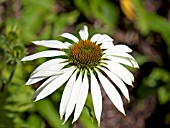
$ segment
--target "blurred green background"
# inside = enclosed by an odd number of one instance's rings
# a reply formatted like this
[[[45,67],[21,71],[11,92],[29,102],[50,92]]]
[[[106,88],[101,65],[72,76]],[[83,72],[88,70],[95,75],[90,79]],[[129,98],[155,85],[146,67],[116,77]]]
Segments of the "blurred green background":
[[[83,25],[88,25],[90,34],[99,33],[105,33],[114,38],[116,44],[125,44],[134,50],[132,54],[139,64],[141,69],[135,70],[130,69],[135,76],[134,88],[129,88],[131,101],[129,104],[122,95],[127,116],[123,116],[112,104],[106,95],[103,92],[103,109],[101,121],[101,128],[149,128],[153,127],[158,128],[170,128],[170,0],[85,0],[12,0],[0,0],[0,128],[81,128],[97,128],[90,94],[87,100],[86,105],[78,121],[73,125],[71,125],[71,119],[63,125],[61,125],[63,121],[60,120],[58,110],[63,87],[59,88],[56,92],[41,101],[35,102],[31,99],[36,88],[40,86],[41,82],[31,86],[24,86],[31,72],[39,65],[47,59],[44,58],[24,63],[19,62],[26,55],[41,51],[45,49],[44,47],[36,47],[30,42],[33,40],[58,39],[59,35],[64,32],[70,32],[76,34]]]

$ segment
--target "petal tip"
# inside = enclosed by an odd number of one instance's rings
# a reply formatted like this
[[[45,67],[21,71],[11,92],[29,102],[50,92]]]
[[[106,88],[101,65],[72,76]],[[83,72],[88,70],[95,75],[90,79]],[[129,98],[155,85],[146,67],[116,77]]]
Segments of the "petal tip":
[[[35,44],[38,42],[36,41],[30,41]]]
[[[130,99],[128,99],[128,103],[130,103]]]
[[[63,115],[60,115],[60,120],[64,119],[63,118]]]
[[[65,120],[64,122],[60,125],[64,125],[65,124]]]
[[[29,82],[24,84],[27,86],[28,85],[31,85]]]
[[[26,61],[25,57],[20,60],[22,61]]]
[[[27,85],[31,85],[29,80],[24,84]]]
[[[131,85],[133,89],[134,87],[133,83],[132,85]]]
[[[72,125],[75,121],[74,119],[72,122]]]
[[[44,98],[38,98],[38,96],[35,96],[33,95],[34,100],[35,98],[34,102],[36,102]]]
[[[124,116],[126,116],[125,110],[123,108],[123,111],[121,111]]]
[[[79,34],[82,40],[87,40],[88,38],[88,27],[84,25],[83,27],[79,32]]]
[[[60,36],[71,40],[75,42],[78,42],[80,40],[78,38],[73,35],[69,33],[62,33]]]
[[[139,66],[137,62],[136,61],[134,66],[132,67],[137,68],[139,69]]]

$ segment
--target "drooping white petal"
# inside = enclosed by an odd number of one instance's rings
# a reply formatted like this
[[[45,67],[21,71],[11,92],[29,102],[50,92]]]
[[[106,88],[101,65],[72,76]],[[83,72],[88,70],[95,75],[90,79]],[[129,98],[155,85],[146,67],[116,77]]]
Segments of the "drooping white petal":
[[[59,63],[61,64],[52,65],[47,67],[32,74],[31,74],[30,78],[32,78],[30,79],[35,78],[48,77],[54,75],[55,75],[63,73],[61,70],[66,64],[67,66],[67,63]]]
[[[66,109],[68,102],[69,101],[72,90],[74,84],[76,79],[77,71],[75,71],[72,76],[71,76],[64,89],[61,100],[60,105],[59,114],[60,112],[60,118],[62,119],[64,114],[66,111]]]
[[[140,68],[139,67],[136,61],[135,60],[130,54],[126,53],[107,53],[104,55],[108,56],[106,55],[118,57],[125,58],[130,59],[128,60],[132,63],[132,67],[136,68]]]
[[[102,85],[106,93],[110,99],[117,109],[125,115],[125,112],[123,107],[123,103],[120,95],[116,89],[105,76],[101,74],[98,70],[96,70],[97,74]]]
[[[97,42],[98,38],[102,35],[100,34],[94,34],[91,38],[90,40],[93,42]]]
[[[105,42],[101,44],[103,45],[99,46],[103,49],[108,49],[114,47],[113,42]]]
[[[34,41],[32,42],[36,45],[39,45],[51,48],[65,49],[69,49],[68,48],[63,42],[56,40],[43,40],[41,41]]]
[[[61,86],[65,83],[72,74],[75,69],[76,68],[71,67],[69,71],[64,73],[48,84],[49,85],[45,87],[37,96],[35,101],[37,101],[44,98],[52,93]]]
[[[60,71],[62,68],[63,67],[67,65],[68,63],[69,62],[65,62],[61,63],[57,63],[54,65],[50,65],[46,67],[45,67],[41,70],[39,70],[36,72],[41,71]]]
[[[30,79],[42,78],[46,78],[50,76],[61,74],[62,72],[51,71],[43,70],[41,71],[40,71],[31,76],[30,75]]]
[[[68,60],[66,59],[59,58],[55,59],[52,59],[45,62],[39,66],[34,70],[30,76],[31,76],[37,72],[45,69],[48,67],[50,67],[54,65],[58,65],[58,64],[63,62]],[[58,69],[58,68],[57,67],[57,69]],[[60,69],[60,68],[59,67],[59,69]]]
[[[77,101],[76,104],[74,115],[73,122],[72,123],[76,121],[80,115],[81,113],[86,100],[88,93],[89,86],[88,81],[87,75],[87,71],[86,69],[84,76],[83,81],[81,85],[80,86],[79,84],[80,88]]]
[[[111,63],[108,62],[108,63],[109,64],[104,66],[106,67],[113,73],[125,82],[126,84],[131,85],[132,85],[132,81],[130,77],[123,71],[125,70],[120,70],[119,67],[115,67],[116,65],[114,62],[112,66]]]
[[[78,95],[80,90],[80,86],[82,83],[82,73],[80,70],[80,73],[74,85],[73,86],[73,87],[69,101],[66,108],[65,121],[63,122],[66,122],[73,111],[76,103],[77,101]]]
[[[134,77],[132,73],[123,66],[121,64],[110,61],[105,60],[102,62],[108,63],[106,64],[110,65],[111,69],[112,68],[116,67],[120,72],[125,74],[127,78],[128,76],[128,80],[129,78],[133,83],[134,81]],[[107,68],[107,65],[106,66]]]
[[[57,74],[56,76],[52,76],[45,81],[34,93],[33,98],[34,100],[40,92],[51,82],[59,76]]]
[[[134,65],[132,61],[128,58],[124,57],[113,56],[105,55],[105,54],[101,57],[103,58],[111,60],[111,61],[123,64],[127,65],[131,67],[134,67]]]
[[[132,52],[132,48],[131,50],[128,46],[124,45],[115,45],[115,46],[108,49],[102,52],[105,53],[111,53],[109,54],[115,53],[128,52],[126,53]]]
[[[113,40],[111,37],[105,34],[104,34],[100,36],[97,41],[96,44],[101,44],[109,42],[112,42]]]
[[[82,40],[87,40],[88,38],[88,30],[87,26],[84,26],[79,32],[79,34]]]
[[[48,51],[38,52],[40,53],[35,53],[35,54],[24,57],[21,61],[28,61],[33,60],[44,57],[52,57],[57,56],[66,55],[66,53],[62,51],[52,50],[46,50]]]
[[[49,68],[49,69],[53,67],[55,64],[57,67],[55,69],[50,72],[49,72],[50,70],[46,73],[51,73],[55,74],[55,72],[61,70],[62,67],[57,65],[58,64],[61,62],[63,62],[67,60],[65,59],[53,59],[51,60],[50,60],[42,64],[34,70],[30,76],[29,80],[27,81],[26,85],[30,85],[38,82],[48,77],[49,76],[51,75],[49,74],[48,76],[44,71],[44,70]],[[44,74],[46,75],[43,75]]]
[[[103,68],[99,68],[104,71],[108,76],[115,84],[121,91],[128,101],[130,100],[129,97],[129,93],[127,88],[120,78],[119,78],[113,73],[106,69],[107,68],[101,67]]]
[[[36,78],[30,79],[30,77],[26,83],[26,85],[30,85],[38,82],[46,78],[47,77],[43,77],[39,78]]]
[[[98,124],[100,127],[100,123],[102,108],[102,97],[100,88],[98,82],[96,78],[90,69],[90,73],[91,83],[90,84],[91,88],[92,102],[93,100],[94,111],[96,116],[97,122],[98,120]]]
[[[78,38],[73,35],[69,33],[64,33],[60,35],[63,37],[69,39],[75,42],[78,42],[80,40]]]

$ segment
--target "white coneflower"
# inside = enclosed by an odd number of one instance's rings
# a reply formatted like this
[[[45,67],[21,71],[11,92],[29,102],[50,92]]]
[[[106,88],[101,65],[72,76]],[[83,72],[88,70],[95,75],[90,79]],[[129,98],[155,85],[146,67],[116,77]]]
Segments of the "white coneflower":
[[[100,83],[108,96],[117,109],[125,115],[125,112],[123,107],[123,103],[120,95],[112,83],[114,83],[120,90],[127,100],[129,100],[129,95],[128,90],[125,84],[133,86],[131,85],[134,80],[134,75],[130,72],[123,66],[120,64],[124,64],[137,69],[138,65],[134,58],[130,55],[128,53],[133,51],[125,45],[113,45],[113,39],[105,34],[97,34],[93,35],[91,39],[88,39],[88,29],[86,25],[78,32],[81,38],[80,40],[72,34],[67,33],[63,33],[61,36],[68,39],[73,41],[73,44],[66,42],[66,43],[56,40],[51,40],[33,41],[34,44],[43,46],[51,48],[57,48],[54,50],[48,50],[24,57],[21,61],[27,61],[37,59],[43,57],[56,57],[42,64],[34,70],[26,84],[30,85],[47,78],[47,79],[36,91],[34,95],[35,101],[42,99],[49,95],[55,91],[61,86],[65,84],[65,88],[63,92],[60,104],[60,108],[59,112],[62,120],[63,116],[66,122],[74,110],[74,114],[73,123],[77,120],[81,113],[85,103],[88,93],[90,87],[92,97],[95,115],[99,125],[100,125],[100,121],[102,109],[102,97],[100,87]]]

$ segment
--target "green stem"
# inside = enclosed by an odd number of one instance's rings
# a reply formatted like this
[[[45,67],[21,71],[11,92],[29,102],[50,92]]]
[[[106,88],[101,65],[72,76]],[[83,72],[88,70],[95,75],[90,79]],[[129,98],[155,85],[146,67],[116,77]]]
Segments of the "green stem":
[[[17,64],[16,63],[12,65],[12,67],[10,75],[6,83],[4,90],[8,88],[7,87],[11,82],[16,68]]]
[[[4,53],[3,56],[2,60],[0,60],[2,63],[2,67],[0,69],[0,77],[1,75],[0,80],[0,84],[1,86],[0,91],[3,91],[5,86],[5,84],[3,80],[3,69],[5,68],[6,64],[6,59],[5,61],[6,57]]]
[[[6,57],[4,53],[3,51],[3,53],[2,60],[0,60],[2,63],[2,67],[0,69],[0,75],[2,76],[3,69],[5,68],[6,63],[5,59],[6,61]]]

